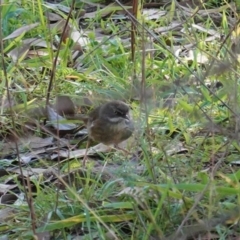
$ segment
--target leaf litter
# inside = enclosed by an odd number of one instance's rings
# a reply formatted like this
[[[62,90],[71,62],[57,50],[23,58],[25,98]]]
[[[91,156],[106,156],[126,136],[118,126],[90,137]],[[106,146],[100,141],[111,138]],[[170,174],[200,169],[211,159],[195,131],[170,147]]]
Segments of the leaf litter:
[[[7,173],[14,173],[26,179],[30,177],[36,176],[40,178],[44,173],[48,176],[43,183],[58,181],[58,178],[66,178],[70,175],[75,176],[76,170],[70,172],[66,174],[59,175],[58,171],[51,167],[43,168],[32,168],[30,163],[34,160],[40,160],[44,159],[53,160],[59,159],[63,161],[67,159],[77,159],[83,157],[85,153],[85,149],[76,150],[72,150],[73,145],[68,139],[60,138],[56,132],[69,130],[72,135],[77,128],[77,124],[67,123],[65,116],[61,116],[56,112],[52,106],[47,106],[48,118],[49,121],[47,125],[40,125],[44,133],[55,130],[55,137],[37,137],[33,135],[16,140],[6,153],[2,154],[2,158],[11,155],[16,143],[24,152],[21,152],[19,160],[24,168],[22,172],[18,167],[10,167],[6,169]],[[15,62],[20,58],[34,57],[41,54],[41,49],[44,49],[48,46],[44,40],[32,38],[24,41],[21,47],[13,49],[7,53]],[[56,30],[55,34],[62,34],[65,21],[61,16],[61,12],[68,13],[71,9],[60,4],[51,4],[47,3],[48,8],[55,11],[55,13],[49,13],[47,17],[51,21],[56,22],[49,25],[50,30]],[[205,64],[209,61],[209,57],[200,52],[196,52],[195,44],[190,41],[186,41],[183,46],[187,48],[187,53],[184,55],[176,54],[176,56],[188,61],[197,61],[200,65]],[[76,50],[81,51],[82,49],[86,50],[89,43],[89,39],[84,31],[79,31],[74,27],[69,24],[67,34],[76,44],[72,51]],[[96,4],[101,7],[101,11],[97,10],[90,13],[84,13],[79,19],[84,19],[95,17],[101,18],[105,17],[114,18],[118,15],[119,7],[111,6],[104,6]],[[219,13],[212,19],[217,23],[221,20],[221,9],[217,9],[209,11],[205,10],[200,10],[196,13],[188,8],[180,6],[185,11],[178,11],[179,16],[192,18],[197,16],[206,17]],[[182,22],[176,17],[168,26],[161,27],[157,27],[153,30],[160,34],[173,30],[177,32],[176,36],[184,36],[185,30]],[[3,39],[4,41],[9,39],[16,38],[37,27],[39,23],[35,23],[19,28]],[[6,184],[0,186],[2,195],[4,200],[1,203],[14,201],[16,195],[8,195],[8,191],[16,188],[18,184]],[[91,169],[95,174],[102,172],[106,179],[115,179],[114,171],[103,167],[101,161],[93,161],[97,164],[102,165]],[[157,20],[166,15],[166,11],[162,11],[151,9],[144,9],[144,14],[147,20]],[[211,36],[210,41],[218,39],[222,36],[214,29],[206,29],[198,24],[192,24],[192,28],[196,29]],[[91,156],[101,153],[109,153],[113,149],[100,144],[89,149],[88,155]],[[134,197],[137,195],[145,194],[142,188],[125,188],[116,196],[128,195]],[[176,154],[189,151],[180,143],[172,146],[167,154]],[[99,28],[95,30],[99,32],[98,39],[100,43],[107,35]],[[37,50],[30,50],[33,46],[41,48]],[[57,50],[57,44],[52,46],[53,50]],[[84,175],[84,170],[80,168],[79,172]],[[7,148],[6,141],[3,145],[3,149]],[[15,159],[16,152],[10,158]],[[179,44],[178,40],[176,37],[176,46]],[[36,51],[36,55],[29,55]],[[10,180],[14,183],[14,177]],[[47,128],[51,125],[53,129]],[[121,20],[123,16],[120,12]],[[113,169],[118,167],[116,164]],[[72,140],[75,137],[71,136]],[[19,193],[22,190],[18,189]]]

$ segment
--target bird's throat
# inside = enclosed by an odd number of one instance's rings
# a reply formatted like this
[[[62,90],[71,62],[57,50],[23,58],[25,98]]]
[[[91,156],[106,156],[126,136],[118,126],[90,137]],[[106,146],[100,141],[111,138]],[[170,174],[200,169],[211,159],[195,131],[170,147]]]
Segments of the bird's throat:
[[[126,120],[121,117],[109,117],[108,120],[109,122],[114,123],[120,123]]]

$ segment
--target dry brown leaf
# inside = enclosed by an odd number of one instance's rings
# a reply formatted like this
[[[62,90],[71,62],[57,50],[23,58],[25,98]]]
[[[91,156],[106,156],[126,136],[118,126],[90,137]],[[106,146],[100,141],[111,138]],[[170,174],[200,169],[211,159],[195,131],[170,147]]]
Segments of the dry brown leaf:
[[[47,42],[45,40],[38,38],[27,38],[29,39],[25,39],[21,42],[23,42],[23,44],[30,44],[30,46],[44,47],[47,48],[48,46]],[[56,47],[53,45],[51,45],[51,48],[54,50],[56,50]]]
[[[70,37],[74,42],[75,43],[73,49],[73,50],[82,51],[82,47],[87,45],[89,42],[89,38],[84,34],[82,30],[81,31],[75,28],[76,27],[71,27],[70,36]]]
[[[52,239],[50,232],[42,232],[40,233],[36,233],[35,237],[37,238],[35,239],[42,240],[48,240]]]
[[[17,188],[17,184],[0,184],[0,194],[4,194],[10,190],[15,188],[16,186]]]
[[[52,145],[53,145],[53,137],[41,138],[37,136],[32,136],[26,140],[29,142],[29,148],[32,149],[37,149],[45,147]]]
[[[9,175],[9,174],[6,170],[1,168],[0,171],[0,178],[4,176]]]
[[[77,128],[77,125],[69,122],[69,121],[67,122],[66,118],[65,118],[61,116],[52,108],[48,106],[47,105],[48,118],[51,123],[51,124],[55,129],[62,130],[72,130]]]
[[[63,12],[68,14],[71,10],[71,8],[60,4],[54,4],[47,2],[46,1],[44,5],[49,8],[53,10],[59,11],[59,10]],[[73,15],[75,11],[72,11]]]
[[[110,3],[110,4],[106,6],[99,10],[99,9],[93,12],[90,12],[83,15],[85,16],[81,17],[81,19],[92,18],[100,17],[102,18],[107,16],[115,12],[121,12],[122,10],[122,8],[118,5],[115,3]],[[126,7],[124,8],[129,10],[133,7],[131,6],[125,6]],[[122,12],[125,13],[125,12],[126,11]]]
[[[50,12],[46,12],[45,14],[48,20],[51,21],[58,21],[63,19],[60,15]]]
[[[188,149],[184,147],[182,142],[178,141],[179,142],[174,142],[170,144],[165,148],[167,148],[166,152],[168,156],[176,154],[179,154],[183,152],[188,152]]]
[[[159,19],[163,16],[167,15],[167,11],[163,11],[159,9],[154,8],[151,8],[147,9],[143,9],[143,13],[142,13],[145,19],[148,20],[154,20]]]
[[[18,199],[18,197],[14,194],[5,194],[1,196],[0,201],[1,204],[14,204]]]
[[[16,145],[16,141],[17,143],[19,148],[23,148],[28,149],[32,152],[23,153],[25,154],[20,154],[20,159],[25,163],[33,159],[39,158],[39,154],[42,154],[46,152],[46,151],[45,147],[54,145],[53,144],[53,138],[51,137],[43,139],[37,137],[33,135],[28,135],[30,136],[25,136],[19,137],[14,139],[14,141],[10,141],[9,139],[5,139],[7,140],[1,144],[1,156],[11,155],[15,154]],[[14,160],[10,160],[8,161],[12,161]]]
[[[61,19],[61,20],[55,23],[49,24],[49,27],[50,31],[55,33],[56,34],[62,34],[64,29],[65,23],[66,25],[66,21],[65,19]],[[70,28],[70,26],[68,25],[65,32],[66,35],[69,36]]]
[[[219,39],[221,38],[221,34],[218,32],[212,29],[207,29],[201,26],[196,24],[192,24],[192,27],[197,29],[202,32],[204,32],[210,35],[212,35]]]
[[[52,160],[57,158],[60,157],[71,159],[76,158],[80,158],[84,156],[85,156],[86,150],[87,149],[79,149],[81,150],[70,151],[66,150],[68,151],[61,150],[57,153],[59,154],[52,154],[51,157]],[[88,156],[95,155],[98,153],[103,153],[110,152],[115,149],[112,145],[107,146],[101,143],[98,144],[88,149],[87,154]],[[125,149],[129,146],[127,145],[132,145],[133,137],[130,137],[130,138],[122,142],[118,145],[121,149]],[[118,150],[120,151],[122,150]]]
[[[175,31],[179,31],[183,28],[183,24],[181,22],[177,21],[175,21],[171,22],[168,26],[165,26],[154,29],[155,32],[161,33],[168,32],[173,30]]]
[[[75,115],[75,107],[73,102],[69,96],[62,96],[64,95],[60,96],[62,95],[56,97],[56,101],[54,107],[54,108],[59,115],[64,116],[71,116]]]
[[[6,221],[10,220],[10,219],[15,217],[16,211],[16,209],[7,207],[0,210],[0,222],[2,223],[6,223]]]
[[[31,24],[21,27],[13,32],[9,35],[3,39],[3,41],[8,39],[15,38],[19,36],[23,33],[25,33],[38,26],[40,24],[38,23],[34,23],[32,24]]]
[[[32,57],[37,57],[48,56],[49,54],[50,53],[46,50],[40,49],[38,50],[29,50],[27,56],[27,57],[34,58]],[[61,60],[58,60],[57,64],[59,64],[59,61]]]
[[[27,56],[30,46],[30,44],[25,44],[25,45],[18,47],[15,48],[8,53],[7,54],[8,56],[12,58],[13,62],[18,62],[19,59],[23,59]]]
[[[47,171],[49,170],[42,168],[30,168],[28,169],[22,169],[22,172],[24,177],[28,177],[33,175],[35,176],[41,174],[42,174]],[[8,171],[8,172],[15,173],[19,175],[21,175],[21,172],[19,168],[13,169],[9,168]]]
[[[89,42],[88,37],[85,35],[84,35],[83,31],[78,29],[74,26],[72,24],[68,23],[68,25],[64,33],[64,36],[63,41],[65,42],[67,38],[71,38],[74,42],[75,44],[73,48],[73,50],[83,51],[82,50],[82,46],[86,46]],[[55,23],[49,25],[50,30],[53,31],[54,31],[58,34],[62,34],[66,23],[66,21],[65,19],[61,19],[61,20]]]
[[[68,158],[68,159],[79,158],[84,157],[86,150],[87,149],[82,149],[78,150],[72,151],[67,151],[61,150],[57,153],[59,154],[52,154],[51,159],[55,159],[59,157]],[[94,155],[101,152],[102,153],[111,151],[113,148],[110,147],[100,143],[100,144],[97,145],[93,147],[89,148],[88,152],[87,153],[88,156]]]
[[[26,56],[32,55],[32,50],[29,54],[29,50],[31,46],[43,47],[47,48],[47,44],[46,41],[38,38],[30,38],[22,41],[22,45],[11,50],[7,55],[12,58],[14,62],[17,62],[19,58],[23,58]],[[34,50],[36,56],[48,55],[50,53],[46,52],[42,53],[41,50]],[[54,50],[56,50],[55,46],[52,45],[51,48]]]
[[[20,162],[24,164],[28,164],[31,161],[35,159],[39,159],[40,158],[40,154],[44,154],[46,151],[43,147],[42,149],[34,151],[28,152],[29,153],[24,153],[19,155]]]
[[[10,106],[14,106],[16,102],[15,101],[14,97],[12,96],[11,95],[9,100],[7,97],[8,96],[2,96],[0,106],[1,104],[1,108],[6,109],[4,108],[9,108]]]

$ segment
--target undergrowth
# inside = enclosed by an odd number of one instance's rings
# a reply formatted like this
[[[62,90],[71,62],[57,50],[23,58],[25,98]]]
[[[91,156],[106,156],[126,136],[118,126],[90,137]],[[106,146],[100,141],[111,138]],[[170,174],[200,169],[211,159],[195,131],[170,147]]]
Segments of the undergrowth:
[[[14,204],[6,204],[2,201],[0,209],[10,212],[9,216],[1,221],[1,234],[9,239],[31,239],[35,236],[51,239],[75,239],[80,236],[84,239],[193,239],[200,233],[202,238],[207,236],[212,239],[210,233],[220,239],[233,239],[239,235],[239,156],[238,126],[239,104],[239,76],[237,56],[238,50],[236,46],[238,25],[229,22],[229,7],[223,8],[215,13],[221,15],[221,21],[215,21],[208,11],[207,18],[196,11],[190,18],[173,0],[164,16],[148,20],[140,11],[137,17],[139,24],[132,19],[121,20],[122,13],[115,14],[120,20],[100,15],[82,21],[86,24],[83,31],[89,42],[81,49],[77,58],[74,57],[76,42],[68,35],[60,41],[63,28],[50,28],[45,15],[46,11],[52,8],[39,0],[34,2],[24,1],[18,4],[11,1],[5,1],[1,6],[2,45],[1,54],[1,94],[2,98],[1,113],[1,141],[14,144],[12,152],[2,156],[0,163],[2,170],[19,168],[20,155],[27,151],[34,152],[28,144],[17,151],[19,139],[24,142],[31,141],[24,134],[26,122],[34,118],[29,110],[45,106],[50,82],[50,104],[59,95],[69,95],[76,106],[82,111],[83,97],[89,97],[96,106],[107,100],[117,99],[126,101],[131,105],[135,126],[135,132],[129,148],[131,154],[127,156],[120,151],[99,154],[83,168],[81,164],[82,159],[59,159],[54,162],[46,155],[42,158],[24,165],[19,170],[29,171],[29,175],[22,176],[22,172],[10,173],[11,181],[17,185],[6,193],[18,196]],[[53,136],[49,133],[43,132],[43,117],[38,114],[36,128],[30,128],[34,136]],[[176,21],[181,27],[181,31],[173,29],[155,34],[154,30]],[[134,58],[132,58],[131,36],[130,25],[133,21],[136,25],[136,36]],[[12,32],[25,25],[36,23],[40,24],[32,29],[23,31],[13,37],[8,37]],[[24,45],[24,40],[29,38],[33,41],[40,38],[46,43],[45,47]],[[30,175],[31,168],[40,168],[50,171],[47,175],[42,173]],[[60,9],[51,12],[58,13],[66,21],[68,14]],[[80,30],[78,26],[79,19],[71,17],[70,22]],[[6,176],[1,176],[2,183],[10,184]],[[4,158],[15,160],[7,167]],[[29,50],[39,51],[34,55],[29,54]],[[58,58],[54,69],[54,61],[58,51]],[[108,33],[98,40],[101,32]]]

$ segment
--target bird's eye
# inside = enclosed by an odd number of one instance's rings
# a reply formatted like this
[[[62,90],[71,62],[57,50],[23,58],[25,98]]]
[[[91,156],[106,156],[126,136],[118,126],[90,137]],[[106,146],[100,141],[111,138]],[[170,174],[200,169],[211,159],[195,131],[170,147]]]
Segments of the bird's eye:
[[[117,115],[121,116],[123,113],[122,112],[118,110],[114,110],[115,115]]]

